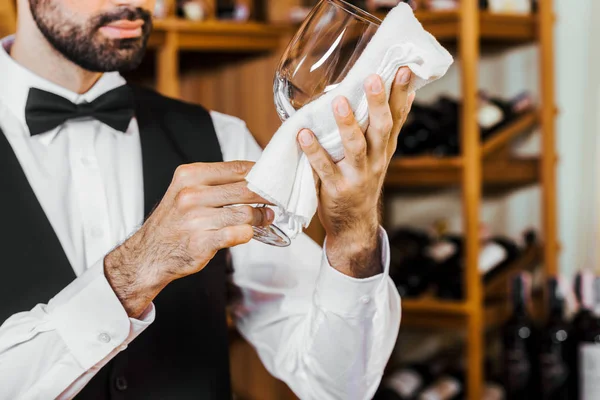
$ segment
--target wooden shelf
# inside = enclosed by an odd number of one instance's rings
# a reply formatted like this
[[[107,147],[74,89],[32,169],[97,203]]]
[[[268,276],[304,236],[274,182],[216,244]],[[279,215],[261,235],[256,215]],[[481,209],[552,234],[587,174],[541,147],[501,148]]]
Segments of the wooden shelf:
[[[257,23],[243,23],[216,21],[193,22],[177,18],[168,18],[154,21],[154,29],[149,42],[149,48],[160,48],[167,42],[168,34],[175,34],[177,38],[177,46],[179,50],[186,51],[244,52],[268,52],[280,48],[282,36],[291,29],[286,26],[280,26]]]
[[[438,299],[429,294],[424,297],[416,299],[402,299],[402,323],[408,326],[415,327],[438,328],[442,327],[453,328],[462,328],[471,312],[477,310],[464,301],[449,301]],[[540,263],[542,252],[541,246],[536,245],[525,249],[518,259],[491,280],[482,285],[485,298],[494,298],[494,302],[490,305],[485,305],[485,323],[487,327],[500,325],[510,313],[507,298],[509,278],[519,271],[530,271]]]
[[[398,159],[391,162],[385,182],[386,191],[404,190],[427,190],[459,186],[462,178],[462,166],[459,158],[452,161],[457,165],[448,165],[448,160],[439,163],[433,159],[409,160]],[[500,191],[509,190],[538,183],[540,179],[539,167],[540,161],[536,158],[516,158],[504,160],[491,160],[483,163],[483,187],[491,191]]]
[[[414,299],[402,299],[402,309],[403,313],[411,313],[416,312],[422,314],[439,314],[462,315],[467,315],[469,310],[468,306],[465,302],[455,301],[456,302],[440,300],[434,297],[427,296],[422,298]]]
[[[525,43],[537,40],[537,14],[527,15],[497,14],[486,12],[479,13],[480,23],[480,41],[485,42],[514,43]],[[460,13],[457,11],[417,11],[415,15],[427,30],[440,41],[454,41],[458,39],[460,34]],[[379,13],[378,17],[382,19],[386,16]]]
[[[536,158],[506,158],[490,157],[507,146],[512,139],[536,126],[539,121],[538,111],[532,111],[524,114],[519,118],[508,125],[481,146],[483,181],[484,187],[491,190],[504,190],[536,183],[540,181],[539,166],[540,161]],[[399,158],[392,160],[388,172],[385,185],[387,190],[428,189],[457,186],[461,183],[464,161],[462,157],[437,158],[430,156]]]
[[[212,20],[197,22],[189,21],[179,18],[172,17],[154,20],[154,29],[149,42],[149,48],[160,48],[166,43],[168,34],[173,33],[177,34],[177,45],[180,50],[189,51],[246,52],[266,52],[280,49],[282,37],[293,32],[294,27],[290,25],[278,25],[250,22],[232,22]],[[536,15],[527,16],[491,14],[485,12],[480,14],[481,26],[481,37],[482,41],[503,42],[528,42],[536,39]],[[460,16],[459,12],[432,12],[422,11],[416,13],[417,17],[428,31],[432,33],[438,40],[447,41],[457,40],[459,36]]]

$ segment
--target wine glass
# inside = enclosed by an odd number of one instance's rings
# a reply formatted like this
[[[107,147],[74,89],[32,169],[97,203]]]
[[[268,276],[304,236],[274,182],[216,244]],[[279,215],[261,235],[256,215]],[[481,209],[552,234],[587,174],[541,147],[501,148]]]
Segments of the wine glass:
[[[381,24],[381,20],[365,11],[342,0],[321,0],[311,11],[289,44],[281,59],[274,78],[274,100],[277,112],[283,122],[303,106],[315,100],[341,83],[361,55]],[[279,246],[288,246],[291,242],[286,234],[274,225],[266,227],[254,227],[254,238],[264,243]]]

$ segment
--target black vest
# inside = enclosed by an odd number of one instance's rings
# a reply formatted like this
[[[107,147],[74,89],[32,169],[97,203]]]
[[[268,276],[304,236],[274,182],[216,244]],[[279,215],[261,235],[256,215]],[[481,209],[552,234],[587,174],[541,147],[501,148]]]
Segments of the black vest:
[[[155,322],[95,376],[77,398],[88,399],[230,399],[228,340],[225,311],[226,303],[226,255],[221,251],[202,272],[174,282],[165,288],[155,300],[157,315]],[[0,131],[0,211],[3,215],[0,230],[0,246],[2,260],[0,272],[0,324],[13,314],[31,309],[38,303],[45,303],[75,279],[74,272],[11,147]],[[145,206],[146,217],[164,196],[177,166],[185,163],[222,161],[222,155],[210,114],[203,108],[163,97],[151,91],[134,87],[136,102],[136,116],[139,125],[142,151]]]

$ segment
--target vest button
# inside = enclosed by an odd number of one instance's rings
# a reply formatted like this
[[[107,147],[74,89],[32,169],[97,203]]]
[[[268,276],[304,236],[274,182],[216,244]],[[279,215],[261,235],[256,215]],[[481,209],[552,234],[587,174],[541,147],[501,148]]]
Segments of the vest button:
[[[125,377],[121,376],[118,376],[115,381],[115,385],[116,389],[120,391],[124,391],[127,390],[128,386],[128,383]]]

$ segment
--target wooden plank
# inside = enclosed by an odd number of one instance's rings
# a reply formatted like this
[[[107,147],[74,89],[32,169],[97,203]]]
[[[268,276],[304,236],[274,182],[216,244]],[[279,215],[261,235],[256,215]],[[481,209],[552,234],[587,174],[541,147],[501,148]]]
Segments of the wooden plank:
[[[538,36],[537,27],[537,19],[535,15],[525,15],[501,14],[486,12],[479,13],[480,31],[480,41],[487,42],[524,43],[536,40]],[[458,39],[461,33],[460,26],[460,11],[417,11],[415,15],[427,30],[439,40],[446,41],[453,41]],[[385,18],[385,14],[380,13],[376,16],[381,19]]]
[[[458,166],[437,166],[433,164],[426,166],[413,166],[404,162],[397,162],[393,160],[388,171],[385,182],[386,190],[392,191],[399,190],[405,191],[416,190],[436,189],[459,186],[461,180],[462,167]],[[500,191],[509,190],[537,183],[540,177],[539,168],[539,158],[526,158],[524,159],[492,159],[483,163],[483,183],[486,191]]]
[[[461,157],[453,157],[443,158],[427,156],[421,157],[409,157],[405,158],[401,157],[393,159],[390,164],[390,168],[395,169],[422,169],[435,170],[451,168],[459,168],[463,166],[463,161]]]
[[[482,156],[485,157],[489,156],[508,144],[512,139],[528,130],[532,129],[539,121],[538,112],[532,111],[524,114],[517,120],[513,122],[500,131],[493,135],[491,139],[487,140],[482,146]]]
[[[503,160],[496,160],[493,162],[485,163],[483,167],[483,179],[486,190],[495,190],[516,188],[533,184],[538,183],[539,179],[539,162],[537,158],[523,158],[525,159]]]
[[[459,35],[459,22],[460,20],[458,12],[442,12],[420,11],[415,14],[426,30],[439,40],[445,41],[450,40],[455,40]]]
[[[539,0],[539,19],[540,55],[539,60],[541,97],[542,155],[540,161],[542,185],[542,220],[545,240],[544,257],[547,276],[556,276],[558,272],[558,236],[557,205],[556,168],[557,158],[555,140],[555,96],[554,39],[553,29],[554,17],[551,0]]]
[[[525,15],[501,14],[486,12],[482,12],[480,15],[481,36],[482,40],[491,41],[522,42],[527,42],[536,40],[537,36],[537,20],[535,15]]]
[[[413,299],[402,299],[402,309],[403,313],[416,312],[426,314],[440,314],[463,315],[467,315],[469,311],[467,303],[458,301],[455,302],[451,301],[439,300],[433,297],[423,297],[425,298]]]
[[[9,35],[15,33],[16,29],[16,19],[17,21],[15,4],[13,0],[0,0],[0,37],[4,37]]]
[[[464,285],[470,310],[467,320],[467,352],[466,391],[468,399],[479,400],[482,394],[484,353],[482,328],[483,322],[482,297],[482,287],[478,264],[479,254],[479,213],[481,198],[481,183],[482,179],[480,133],[476,117],[478,110],[478,72],[479,50],[479,5],[477,0],[461,0],[461,15],[459,49],[462,68],[461,75],[463,106],[461,112],[461,139],[464,163],[462,176],[463,223],[466,241],[465,246],[465,267]]]
[[[254,52],[273,51],[279,48],[281,39],[289,30],[290,26],[279,26],[250,22],[244,23],[228,22],[213,20],[198,22],[189,21],[177,18],[168,18],[154,21],[154,29],[149,42],[149,47],[154,48],[162,45],[167,34],[173,32],[179,32],[178,49],[190,51],[239,52]]]
[[[165,42],[158,50],[156,54],[157,84],[157,91],[166,96],[177,98],[180,96],[179,73],[179,60],[178,37],[178,33],[173,31],[166,34]]]

